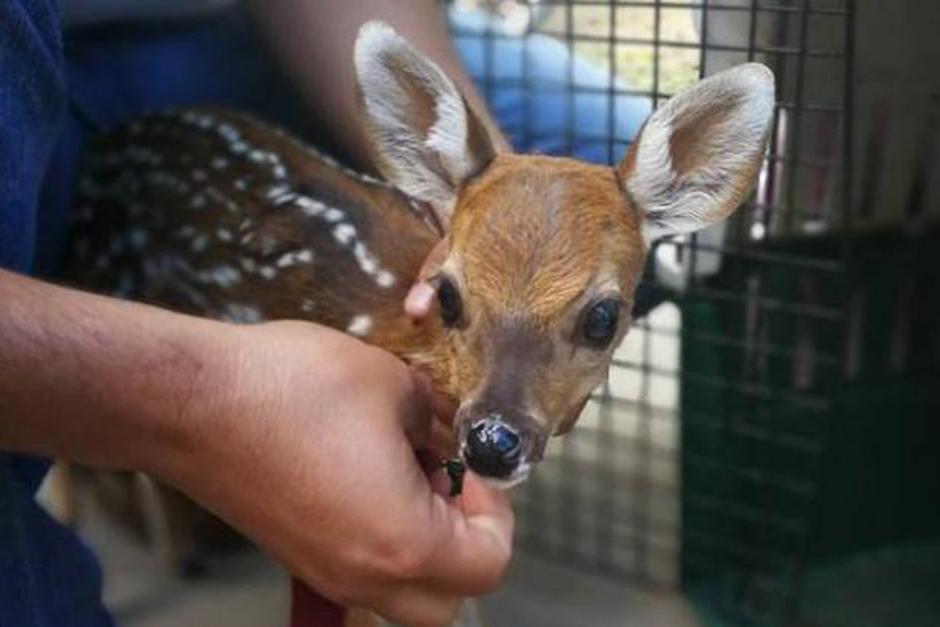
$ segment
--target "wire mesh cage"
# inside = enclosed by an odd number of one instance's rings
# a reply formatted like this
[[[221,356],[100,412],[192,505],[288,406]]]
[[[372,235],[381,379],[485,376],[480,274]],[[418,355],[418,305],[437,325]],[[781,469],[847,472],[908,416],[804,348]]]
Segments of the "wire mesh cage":
[[[541,555],[615,577],[684,591],[715,622],[774,624],[866,624],[856,611],[829,612],[833,559],[892,542],[938,536],[938,516],[914,494],[937,487],[936,450],[911,453],[911,446],[937,430],[924,422],[937,404],[922,385],[938,363],[937,305],[923,287],[936,282],[934,246],[910,244],[903,236],[858,230],[870,211],[870,193],[855,188],[854,78],[856,13],[853,0],[532,0],[528,2],[455,0],[448,3],[454,37],[475,42],[483,62],[470,69],[493,107],[521,98],[525,113],[506,127],[517,149],[571,155],[612,164],[621,159],[649,111],[698,78],[749,60],[767,64],[777,76],[777,101],[770,143],[754,195],[727,224],[690,237],[661,242],[653,249],[632,332],[617,353],[610,377],[586,409],[576,430],[553,446],[541,468],[518,496],[520,546]],[[878,429],[879,416],[891,412],[908,426],[888,437]],[[937,618],[936,609],[919,615],[906,624],[926,624]],[[888,438],[894,443],[867,459],[860,451],[871,453]],[[911,486],[904,496],[888,497],[898,485]],[[881,486],[870,496],[857,483]],[[913,454],[908,469],[896,455]],[[910,191],[924,204],[916,179]]]

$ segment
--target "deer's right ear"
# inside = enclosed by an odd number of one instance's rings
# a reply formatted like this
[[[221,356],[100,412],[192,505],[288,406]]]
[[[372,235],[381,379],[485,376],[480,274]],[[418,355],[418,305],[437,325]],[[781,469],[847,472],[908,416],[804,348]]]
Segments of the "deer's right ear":
[[[360,29],[355,48],[355,63],[360,104],[379,169],[385,178],[405,193],[432,206],[444,226],[449,223],[459,186],[482,171],[495,156],[494,143],[485,126],[476,116],[457,88],[441,69],[384,23],[368,22]]]

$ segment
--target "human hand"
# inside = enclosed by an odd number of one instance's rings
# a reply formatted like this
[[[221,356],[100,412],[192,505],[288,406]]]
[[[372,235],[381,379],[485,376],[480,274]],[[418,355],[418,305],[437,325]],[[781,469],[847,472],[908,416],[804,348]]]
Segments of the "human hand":
[[[429,441],[433,400],[429,385],[392,355],[330,330],[303,323],[281,322],[233,329],[221,372],[182,418],[192,422],[182,454],[164,465],[162,476],[245,533],[316,590],[342,605],[372,609],[392,621],[409,625],[444,625],[454,616],[462,598],[486,593],[499,582],[510,560],[513,516],[505,495],[468,476],[462,497],[456,500],[440,495],[445,482],[426,476],[413,451]]]

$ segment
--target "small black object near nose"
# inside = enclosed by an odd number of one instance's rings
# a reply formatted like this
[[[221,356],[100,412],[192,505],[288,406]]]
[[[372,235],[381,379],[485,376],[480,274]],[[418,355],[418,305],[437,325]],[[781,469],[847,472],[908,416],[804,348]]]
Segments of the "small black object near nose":
[[[518,466],[521,458],[521,440],[516,431],[498,419],[487,418],[474,425],[467,434],[464,453],[468,466],[480,475],[497,478],[508,478]]]

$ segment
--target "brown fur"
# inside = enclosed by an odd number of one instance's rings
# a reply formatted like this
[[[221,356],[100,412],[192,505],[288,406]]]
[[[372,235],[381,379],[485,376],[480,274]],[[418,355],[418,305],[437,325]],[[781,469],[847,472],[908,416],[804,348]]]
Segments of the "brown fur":
[[[555,157],[500,155],[480,177],[461,192],[450,230],[453,243],[448,263],[460,277],[469,324],[453,339],[456,395],[460,399],[483,394],[487,376],[492,377],[495,363],[504,363],[507,352],[518,356],[514,362],[525,382],[518,392],[549,423],[542,426],[552,431],[573,414],[606,371],[608,352],[579,347],[575,333],[583,299],[599,282],[613,282],[628,303],[646,258],[636,212],[628,205],[613,169]],[[499,332],[509,324],[531,327],[543,343],[554,351],[505,349],[504,344],[515,342],[516,334]]]
[[[137,136],[124,128],[95,142],[87,160],[85,193],[81,197],[73,238],[72,279],[83,287],[118,293],[124,272],[134,277],[134,285],[124,295],[200,315],[221,317],[228,302],[261,306],[265,319],[301,319],[343,329],[355,314],[368,314],[374,319],[373,332],[366,340],[427,365],[437,373],[433,324],[417,329],[405,317],[400,305],[425,256],[439,238],[420,212],[402,194],[383,184],[365,184],[354,176],[313,156],[294,140],[244,116],[217,110],[199,110],[221,123],[233,125],[255,148],[279,154],[291,175],[283,184],[308,193],[343,211],[374,254],[396,276],[395,286],[383,290],[359,272],[350,253],[333,242],[329,225],[310,219],[291,206],[276,207],[263,191],[282,182],[273,179],[266,168],[229,155],[217,137],[182,124],[176,114],[151,117]],[[205,269],[222,263],[240,270],[239,257],[249,257],[258,265],[274,266],[283,253],[308,246],[316,257],[313,263],[278,270],[275,280],[243,274],[242,280],[233,286],[195,285],[205,303],[197,303],[175,283],[188,281],[179,269],[157,282],[141,275],[144,264],[170,255]],[[146,229],[149,241],[142,251],[112,255],[107,268],[95,268],[95,260],[134,227]],[[121,154],[130,144],[155,151],[164,162],[153,167],[123,158],[107,166],[107,154]],[[192,189],[183,194],[146,182],[145,175],[157,168],[189,182]],[[189,242],[173,235],[187,224],[210,239],[205,252],[192,252]],[[192,198],[208,189],[218,190],[220,199],[209,198],[199,211],[188,207]],[[221,171],[211,168],[213,158],[227,158],[232,164]],[[222,227],[232,233],[232,242],[220,242],[215,234]],[[250,182],[244,191],[232,186],[238,177]],[[191,181],[194,170],[205,172],[206,181]],[[302,310],[304,296],[314,301],[313,311]],[[249,230],[239,229],[246,217],[255,223]],[[106,192],[92,193],[87,189],[108,187]],[[237,211],[227,211],[225,201],[233,204]],[[240,239],[250,233],[252,239],[245,244]],[[131,216],[133,206],[139,207],[137,217]]]
[[[469,322],[460,334],[446,331],[436,317],[418,326],[404,315],[401,304],[426,255],[439,238],[422,211],[389,186],[361,181],[356,175],[325,162],[289,136],[238,114],[210,109],[193,112],[211,117],[213,125],[232,125],[254,149],[278,154],[290,176],[279,182],[266,166],[232,154],[215,132],[182,122],[180,113],[151,117],[140,130],[121,129],[95,143],[87,172],[99,193],[86,193],[79,205],[96,209],[76,225],[75,280],[86,287],[113,292],[127,272],[136,278],[128,296],[200,315],[222,318],[229,303],[257,305],[265,319],[303,319],[344,330],[353,316],[367,314],[374,322],[364,341],[383,347],[429,372],[439,387],[460,401],[479,391],[496,353],[507,353],[492,338],[512,336],[497,331],[512,321],[530,326],[555,357],[533,361],[541,352],[532,351],[516,364],[526,373],[521,394],[554,429],[568,421],[606,371],[606,354],[578,347],[574,337],[582,300],[598,281],[612,281],[628,303],[645,260],[638,216],[623,194],[616,170],[557,157],[501,155],[460,191],[450,229],[452,245],[447,262],[457,267]],[[300,191],[341,210],[368,247],[397,278],[394,287],[381,288],[358,270],[351,254],[333,241],[329,225],[305,216],[291,203],[277,204],[265,191],[279,184]],[[177,257],[203,269],[223,265],[240,269],[239,258],[250,257],[256,266],[273,266],[282,254],[309,246],[315,256],[313,263],[278,270],[274,280],[244,272],[235,285],[205,283],[179,288],[190,280],[175,269],[158,281],[143,275],[141,267],[166,257]],[[107,268],[95,268],[94,260],[134,227],[147,228],[149,243],[140,251],[113,256]],[[168,172],[191,185],[185,194],[146,181],[145,175],[156,169]],[[132,145],[158,153],[161,164],[139,164],[129,158],[107,160]],[[189,240],[174,235],[187,224],[210,239],[204,252],[192,252]],[[208,196],[204,207],[195,210],[188,205],[196,195]],[[220,242],[215,235],[220,228],[232,232],[232,241]],[[231,161],[225,169],[211,167],[218,156]],[[251,182],[244,190],[232,186],[238,177]],[[314,302],[311,312],[301,308],[306,297]],[[251,229],[240,228],[246,218],[252,221]],[[196,303],[190,291],[198,290],[201,301]],[[197,169],[203,173],[202,180],[192,180]]]
[[[461,403],[455,426],[459,433],[491,416],[512,425],[526,447],[520,477],[541,456],[547,435],[570,430],[593,389],[605,379],[613,352],[627,332],[634,292],[644,264],[650,223],[666,234],[669,220],[696,220],[701,226],[732,211],[748,190],[761,157],[758,150],[750,164],[712,179],[704,194],[727,190],[704,216],[653,216],[657,195],[669,195],[687,173],[727,146],[710,135],[733,103],[710,95],[700,106],[684,107],[678,119],[669,120],[671,161],[662,158],[633,182],[666,183],[632,188],[646,202],[644,223],[628,192],[637,157],[633,150],[615,169],[560,158],[496,154],[493,140],[471,110],[439,119],[439,104],[460,108],[449,88],[419,80],[420,72],[439,71],[386,27],[374,24],[364,26],[356,47],[357,71],[397,81],[408,101],[385,107],[380,80],[358,87],[378,166],[393,183],[435,206],[422,205],[385,184],[341,168],[283,133],[237,114],[212,109],[159,115],[101,140],[91,163],[75,239],[75,280],[85,286],[205,316],[244,322],[288,318],[307,320],[347,331],[428,371],[438,387]],[[432,281],[452,281],[462,304],[459,325],[448,329],[437,315],[417,325],[405,316],[401,305],[432,250],[444,251],[443,262]],[[584,317],[601,300],[614,302],[621,310],[613,337],[587,337]],[[764,97],[769,73],[754,66],[731,78],[732,86],[764,82]],[[441,121],[454,126],[445,148],[428,142],[428,131]],[[349,621],[367,620],[368,615],[352,612]]]

